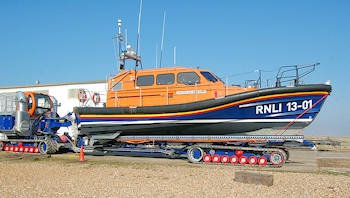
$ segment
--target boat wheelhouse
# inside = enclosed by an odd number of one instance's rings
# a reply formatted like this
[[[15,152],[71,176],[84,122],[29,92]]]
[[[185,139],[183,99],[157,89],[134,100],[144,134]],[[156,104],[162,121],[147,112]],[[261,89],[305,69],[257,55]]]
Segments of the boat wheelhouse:
[[[181,104],[206,100],[222,98],[230,95],[245,92],[258,89],[253,87],[227,86],[217,77],[208,70],[204,70],[197,68],[173,67],[168,68],[164,68],[140,70],[123,70],[114,77],[110,79],[108,83],[109,88],[107,94],[107,107],[128,107],[155,106]]]

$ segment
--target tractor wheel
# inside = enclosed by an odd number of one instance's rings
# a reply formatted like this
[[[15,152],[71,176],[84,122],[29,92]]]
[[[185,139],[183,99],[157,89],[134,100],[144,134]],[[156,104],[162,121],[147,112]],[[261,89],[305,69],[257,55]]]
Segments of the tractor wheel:
[[[40,154],[52,154],[57,152],[58,151],[58,147],[57,142],[51,139],[48,139],[44,141],[39,143],[39,146]]]

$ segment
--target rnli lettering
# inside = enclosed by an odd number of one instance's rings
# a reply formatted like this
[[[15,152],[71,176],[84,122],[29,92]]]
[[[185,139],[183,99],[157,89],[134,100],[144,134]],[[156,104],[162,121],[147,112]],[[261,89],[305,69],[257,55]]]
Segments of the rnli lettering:
[[[255,106],[255,113],[258,114],[264,114],[279,113],[283,112],[283,108],[285,112],[291,112],[299,110],[304,110],[311,109],[313,106],[313,101],[311,100],[305,100],[301,102],[292,101],[294,102],[288,102],[284,104],[282,103],[267,104],[259,105]]]
[[[260,105],[256,106],[256,114],[263,114],[274,113],[278,113],[282,112],[282,103],[277,103],[279,104],[270,104]]]

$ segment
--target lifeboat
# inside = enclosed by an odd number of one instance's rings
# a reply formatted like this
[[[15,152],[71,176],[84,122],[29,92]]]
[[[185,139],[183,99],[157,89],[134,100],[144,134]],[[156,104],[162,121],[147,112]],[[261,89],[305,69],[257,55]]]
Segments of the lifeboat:
[[[295,135],[301,133],[316,117],[320,111],[326,99],[330,95],[332,87],[328,84],[306,84],[300,83],[300,78],[313,71],[318,64],[285,66],[280,68],[276,77],[276,81],[273,87],[261,88],[259,82],[249,86],[230,86],[226,84],[211,71],[206,69],[182,67],[178,66],[163,68],[141,69],[124,69],[125,60],[131,59],[138,63],[142,59],[128,46],[119,57],[121,63],[120,72],[108,80],[108,87],[105,107],[75,107],[74,112],[78,117],[81,127],[80,133],[92,135],[99,134],[146,135]],[[291,70],[294,75],[290,76]],[[289,85],[284,85],[288,81]]]
[[[284,86],[278,86],[267,88],[227,86],[211,72],[207,70],[178,67],[142,70],[124,70],[108,81],[109,88],[107,94],[106,107],[77,107],[74,111],[79,117],[83,132],[90,133],[109,133],[118,131],[130,135],[210,135],[276,135],[280,134],[291,135],[299,133],[312,122],[320,111],[324,102],[331,91],[331,86],[326,84],[319,84]]]

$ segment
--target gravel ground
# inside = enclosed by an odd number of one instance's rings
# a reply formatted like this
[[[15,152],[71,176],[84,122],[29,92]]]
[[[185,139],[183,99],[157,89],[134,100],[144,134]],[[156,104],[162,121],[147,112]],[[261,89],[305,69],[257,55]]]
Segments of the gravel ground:
[[[251,168],[231,166],[218,166],[206,165],[200,166],[178,165],[130,163],[100,163],[44,160],[40,161],[13,160],[11,161],[0,161],[1,182],[0,189],[1,197],[66,197],[70,196],[77,197],[196,197],[350,197],[350,177],[342,174],[310,173],[301,173],[270,171],[260,172],[265,174],[272,174],[274,179],[274,186],[268,187],[263,185],[247,184],[241,183],[234,180],[236,171],[242,171],[259,172],[257,168]]]

